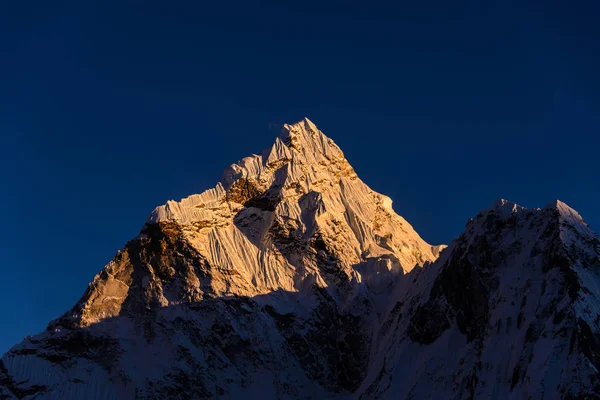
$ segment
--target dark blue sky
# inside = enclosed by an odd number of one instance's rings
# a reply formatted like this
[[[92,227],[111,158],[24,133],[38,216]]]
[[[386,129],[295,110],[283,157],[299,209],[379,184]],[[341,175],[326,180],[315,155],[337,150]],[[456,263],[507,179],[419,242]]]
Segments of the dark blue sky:
[[[448,242],[462,230],[467,220],[500,196],[532,208],[559,198],[578,210],[595,229],[600,229],[600,175],[598,161],[600,117],[600,9],[593,1],[353,2],[344,1],[256,2],[140,1],[4,2],[0,6],[0,185],[0,217],[4,223],[0,235],[0,354],[27,334],[37,333],[76,302],[90,280],[139,229],[154,206],[212,187],[226,165],[272,144],[277,132],[267,127],[308,117],[339,144],[362,179],[373,188],[392,197],[396,211],[408,219],[429,243]]]

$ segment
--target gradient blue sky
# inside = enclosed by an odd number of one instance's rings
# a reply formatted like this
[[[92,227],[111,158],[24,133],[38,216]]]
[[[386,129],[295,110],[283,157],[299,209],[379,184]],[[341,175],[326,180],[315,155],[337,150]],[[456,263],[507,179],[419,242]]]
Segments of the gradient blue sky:
[[[558,197],[578,210],[595,229],[600,229],[600,176],[598,160],[600,117],[600,9],[597,1],[354,2],[350,1],[254,2],[142,1],[4,2],[0,6],[0,217],[4,228],[0,230],[0,354],[27,334],[37,333],[76,302],[90,280],[139,229],[154,206],[212,187],[226,165],[272,144],[277,132],[267,127],[308,117],[339,144],[362,179],[373,188],[392,197],[396,211],[408,219],[429,243],[447,243],[460,233],[469,218],[501,196],[529,207],[541,207]]]

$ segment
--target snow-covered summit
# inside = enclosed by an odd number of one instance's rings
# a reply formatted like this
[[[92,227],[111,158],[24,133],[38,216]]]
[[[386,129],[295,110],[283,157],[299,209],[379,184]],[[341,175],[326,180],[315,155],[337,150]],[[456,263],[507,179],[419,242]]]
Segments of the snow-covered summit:
[[[256,154],[246,157],[225,169],[220,182],[215,187],[200,194],[192,195],[178,202],[170,201],[165,205],[157,207],[150,215],[148,222],[155,223],[170,220],[186,224],[204,220],[211,217],[215,207],[210,207],[211,203],[222,202],[230,189],[236,184],[245,186],[250,195],[268,192],[284,196],[292,196],[301,192],[305,193],[314,190],[324,190],[341,184],[341,177],[357,178],[352,168],[337,145],[320,131],[311,121],[306,118],[296,123],[284,125],[281,134],[270,148],[265,150],[260,155]],[[230,197],[228,201],[238,203],[249,200],[245,197]]]
[[[391,199],[374,191],[358,178],[339,147],[307,118],[293,124],[286,124],[272,146],[260,154],[253,154],[226,168],[221,181],[213,188],[177,201],[170,201],[153,211],[135,245],[152,239],[153,234],[166,234],[170,237],[177,233],[178,241],[186,245],[186,252],[202,260],[204,273],[209,279],[199,277],[195,267],[187,266],[181,271],[161,264],[162,271],[145,266],[152,261],[141,261],[139,266],[132,262],[138,255],[126,248],[94,280],[91,287],[72,314],[78,322],[85,325],[122,314],[127,307],[140,308],[147,300],[163,306],[198,300],[205,296],[238,295],[254,296],[278,290],[297,292],[313,285],[330,288],[341,299],[352,297],[353,293],[342,290],[337,286],[354,282],[366,282],[368,289],[378,293],[388,290],[398,277],[416,267],[435,260],[443,247],[429,245],[418,235],[407,221],[393,211]],[[140,277],[149,290],[136,286],[132,274]],[[138,291],[140,301],[131,302],[131,291]],[[173,278],[168,285],[161,276]]]
[[[527,209],[523,208],[525,207],[520,206],[513,202],[501,198],[497,198],[488,209],[483,212],[486,213],[492,211],[504,217],[512,216],[510,215],[521,212]]]
[[[212,397],[226,390],[246,390],[255,372],[265,369],[277,374],[276,392],[266,397],[295,397],[292,382],[309,388],[315,397],[323,397],[327,391],[355,390],[364,374],[373,330],[387,300],[408,271],[434,261],[445,246],[431,246],[417,234],[409,223],[393,211],[391,199],[370,189],[355,173],[340,148],[308,119],[285,125],[270,149],[248,156],[226,168],[217,186],[178,201],[169,201],[152,212],[140,234],[128,243],[95,278],[79,302],[69,312],[49,325],[48,331],[26,343],[3,359],[0,382],[5,382],[11,393],[50,393],[53,397],[104,398],[160,398],[177,396]],[[58,372],[51,363],[68,358],[68,373]],[[100,359],[109,353],[114,361],[106,370]],[[69,352],[71,342],[84,343],[75,354]],[[234,350],[254,342],[249,352]],[[362,341],[359,355],[351,341]],[[325,348],[335,342],[342,348]],[[30,375],[41,370],[48,371],[40,375]]]
[[[429,246],[403,218],[394,213],[389,197],[376,193],[357,177],[341,150],[307,118],[285,127],[270,148],[229,166],[214,188],[156,208],[138,236],[129,242],[92,281],[80,301],[65,315],[50,323],[47,330],[13,347],[0,361],[0,399],[188,399],[237,398],[290,399],[555,399],[600,398],[600,242],[578,213],[559,200],[541,209],[528,209],[501,198],[468,222],[465,231],[448,246]]]
[[[574,225],[583,225],[587,227],[587,225],[579,213],[575,210],[565,203],[559,200],[555,200],[544,207],[544,210],[556,211],[558,214],[561,220]]]

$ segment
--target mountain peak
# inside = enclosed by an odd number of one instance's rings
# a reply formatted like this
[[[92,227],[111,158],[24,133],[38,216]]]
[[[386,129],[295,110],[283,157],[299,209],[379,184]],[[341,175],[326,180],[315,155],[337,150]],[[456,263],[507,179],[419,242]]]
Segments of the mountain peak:
[[[574,217],[577,219],[582,220],[582,218],[578,212],[565,203],[557,199],[551,202],[544,207],[544,209],[551,210],[557,210],[561,216],[566,217]]]
[[[572,224],[583,224],[587,226],[580,214],[574,209],[565,203],[559,200],[555,200],[544,207],[543,210],[546,210],[558,213],[560,219],[565,222]]]
[[[284,124],[284,127],[289,127],[302,126],[308,129],[318,130],[317,126],[307,117],[305,117],[300,120],[294,123],[288,124]]]
[[[442,247],[428,245],[417,233],[408,222],[394,212],[391,199],[374,191],[359,179],[339,148],[307,118],[296,123],[284,125],[283,131],[272,146],[260,154],[253,154],[227,167],[220,182],[213,188],[177,201],[169,201],[153,211],[141,233],[106,270],[95,278],[93,287],[80,302],[80,309],[72,314],[81,315],[81,326],[140,307],[140,299],[164,306],[205,296],[240,295],[253,296],[277,291],[298,292],[313,286],[339,288],[352,282],[366,282],[367,289],[379,293],[386,292],[397,277],[417,266],[436,260]],[[150,261],[138,259],[141,245],[145,254],[150,254],[156,247],[167,251],[165,243],[172,243],[180,254],[196,254],[193,267],[188,260],[180,260],[177,269],[159,270],[173,261],[161,261],[160,267],[147,268]],[[117,278],[133,285],[134,296],[128,294],[127,287],[112,277],[132,274],[142,278],[140,282]],[[197,270],[210,279],[196,278]],[[173,257],[161,253],[153,262],[163,257]]]
[[[318,155],[323,155],[328,158],[333,157],[343,158],[343,154],[340,148],[335,144],[333,140],[329,138],[321,131],[317,127],[314,123],[307,118],[302,119],[302,120],[292,124],[285,124],[279,137],[289,148],[307,156],[307,153],[314,152]],[[313,161],[319,161],[317,158]]]
[[[575,241],[584,238],[584,240],[590,241],[595,243],[597,240],[597,236],[591,229],[580,214],[575,210],[565,203],[559,200],[555,200],[544,207],[543,210],[555,220],[559,222],[560,236],[564,243],[571,244]]]
[[[223,200],[232,201],[236,197],[228,196],[232,187],[241,185],[255,194],[253,195],[278,192],[277,196],[295,195],[313,190],[322,191],[340,184],[343,177],[354,180],[357,176],[339,147],[307,118],[295,123],[284,125],[281,133],[272,146],[261,153],[248,156],[226,168],[219,183],[213,188],[199,194],[192,195],[179,201],[168,201],[165,205],[157,207],[147,221],[153,223],[168,220],[176,220],[187,223],[206,218],[206,205],[211,204],[213,208]]]
[[[515,203],[502,198],[499,198],[495,200],[487,211],[488,212],[493,211],[499,214],[504,217],[505,216],[509,216],[516,213],[526,210],[524,207],[520,206]]]
[[[591,398],[600,392],[600,314],[600,242],[575,210],[558,200],[541,209],[526,209],[505,199],[496,199],[490,208],[469,221],[465,230],[449,247],[428,245],[392,207],[391,199],[370,189],[354,172],[339,148],[307,118],[285,126],[272,146],[259,155],[251,155],[228,167],[214,188],[156,208],[138,236],[127,243],[92,281],[79,303],[40,334],[25,340],[0,359],[0,399],[45,398],[214,398],[219,397],[274,398],[520,398],[533,394],[545,398]]]
[[[512,208],[512,207],[516,206],[516,203],[510,201],[502,198],[497,198],[492,204],[490,208],[494,209],[499,208],[503,208],[508,207]]]

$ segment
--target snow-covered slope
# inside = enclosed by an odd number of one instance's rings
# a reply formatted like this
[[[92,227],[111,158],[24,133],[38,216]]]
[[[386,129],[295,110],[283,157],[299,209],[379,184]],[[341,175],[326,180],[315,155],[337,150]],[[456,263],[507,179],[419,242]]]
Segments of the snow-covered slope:
[[[599,336],[599,241],[577,213],[559,201],[542,209],[528,210],[501,199],[468,223],[466,231],[447,248],[426,244],[406,221],[392,210],[390,199],[369,189],[356,175],[339,148],[307,119],[285,127],[273,146],[261,155],[252,155],[229,167],[215,188],[154,209],[143,229],[94,279],[78,304],[62,317],[50,323],[46,331],[15,346],[0,361],[0,399],[29,398],[71,399],[258,398],[264,399],[381,398],[516,399],[591,398],[598,396]]]
[[[404,273],[436,259],[442,246],[429,246],[392,208],[390,199],[369,189],[357,176],[339,148],[307,119],[292,125],[286,125],[272,147],[261,154],[247,157],[227,168],[221,181],[212,190],[155,208],[139,236],[130,241],[93,280],[80,302],[69,312],[50,324],[46,332],[22,342],[2,358],[0,382],[17,396],[29,393],[49,397],[110,398],[140,396],[144,398],[232,396],[238,389],[248,393],[273,385],[273,397],[308,395],[354,391],[365,376],[373,326],[377,326],[378,312]]]
[[[492,207],[468,222],[465,232],[457,238],[435,263],[421,270],[408,291],[401,290],[384,326],[394,327],[384,330],[379,350],[359,391],[366,398],[435,399],[581,399],[600,398],[600,384],[598,372],[600,365],[600,248],[598,238],[575,211],[558,200],[541,209],[526,209],[508,201],[498,200]]]
[[[410,225],[393,211],[391,199],[373,191],[359,179],[339,148],[308,119],[292,125],[285,125],[281,135],[263,155],[252,155],[229,167],[216,187],[177,202],[170,201],[154,210],[141,233],[96,277],[80,302],[66,318],[71,325],[84,326],[109,318],[158,306],[165,307],[220,296],[256,296],[278,290],[296,292],[316,286],[330,288],[331,295],[341,298],[352,296],[348,284],[365,283],[370,291],[378,293],[388,290],[396,276],[426,262],[436,260],[439,249],[424,242]]]

